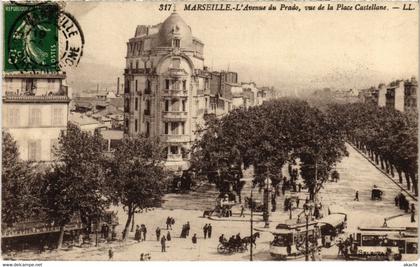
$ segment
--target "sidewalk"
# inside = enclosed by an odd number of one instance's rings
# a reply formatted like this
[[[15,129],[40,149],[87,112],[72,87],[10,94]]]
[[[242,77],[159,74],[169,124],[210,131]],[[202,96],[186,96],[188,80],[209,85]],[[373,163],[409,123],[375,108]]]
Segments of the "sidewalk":
[[[381,172],[388,178],[398,186],[405,194],[411,198],[416,201],[415,205],[416,204],[417,206],[417,198],[412,192],[405,188],[403,184],[399,183],[399,179],[395,177],[393,177],[381,168],[380,165],[377,164],[365,154],[352,144],[350,143],[348,143],[351,147],[366,159]]]

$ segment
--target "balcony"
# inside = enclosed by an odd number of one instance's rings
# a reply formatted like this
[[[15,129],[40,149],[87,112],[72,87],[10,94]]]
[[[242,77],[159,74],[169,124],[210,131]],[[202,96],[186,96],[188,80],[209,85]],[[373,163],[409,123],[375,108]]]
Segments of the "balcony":
[[[181,90],[177,89],[179,90],[163,90],[162,96],[163,94],[163,96],[167,96],[171,97],[173,96],[186,97],[188,96],[188,91],[186,90]]]
[[[182,156],[182,154],[168,154],[167,159],[169,161],[180,161],[184,160]]]
[[[3,102],[8,103],[68,103],[70,102],[70,98],[66,95],[23,95],[11,94],[7,94],[3,96]]]
[[[183,143],[190,142],[190,136],[186,135],[169,134],[167,135],[162,135],[161,134],[160,139],[162,142],[175,143]]]
[[[188,76],[188,74],[185,70],[178,68],[169,68],[168,72],[167,74],[172,77],[181,77]]]
[[[145,68],[138,68],[136,69],[124,69],[124,73],[127,74],[144,74],[142,75],[151,74],[155,71],[153,69],[149,68],[143,69]]]
[[[166,111],[162,112],[162,119],[166,121],[184,121],[188,119],[188,113],[183,111]]]

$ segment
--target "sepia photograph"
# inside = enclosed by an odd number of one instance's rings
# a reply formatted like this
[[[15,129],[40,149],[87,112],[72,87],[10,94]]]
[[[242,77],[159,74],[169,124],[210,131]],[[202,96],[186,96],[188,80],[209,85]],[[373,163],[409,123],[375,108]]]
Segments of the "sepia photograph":
[[[6,267],[21,262],[44,264],[53,261],[103,262],[152,261],[269,261],[274,262],[367,261],[395,261],[400,266],[415,266],[418,259],[418,142],[419,7],[418,1],[315,1],[257,1],[251,2],[201,1],[6,1],[2,2],[2,71],[1,260]]]

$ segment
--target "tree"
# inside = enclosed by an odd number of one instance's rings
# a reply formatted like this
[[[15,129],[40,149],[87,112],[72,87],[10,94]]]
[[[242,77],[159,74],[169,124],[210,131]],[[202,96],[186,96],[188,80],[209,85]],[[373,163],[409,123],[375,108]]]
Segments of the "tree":
[[[57,247],[61,249],[65,227],[76,216],[80,216],[82,222],[89,225],[92,220],[97,220],[104,212],[108,205],[109,201],[104,197],[103,190],[104,179],[105,179],[103,168],[103,155],[104,141],[98,132],[93,134],[81,130],[78,126],[68,122],[67,131],[61,133],[55,153],[57,160],[53,167],[46,175],[43,186],[43,202],[49,219],[56,225],[60,227],[60,233]]]
[[[144,209],[151,207],[160,207],[164,186],[163,181],[165,174],[162,164],[162,148],[157,140],[140,135],[134,138],[125,136],[120,145],[116,150],[113,157],[108,160],[107,169],[109,174],[107,182],[109,196],[115,204],[121,204],[126,211],[128,216],[124,229],[123,238],[125,240],[128,234],[130,223],[132,221],[134,214]]]
[[[19,159],[19,152],[16,144],[9,132],[2,131],[3,140],[2,145],[2,223],[9,225],[30,218],[30,217],[39,213],[41,209],[39,190],[39,176],[28,162],[24,162]]]
[[[304,171],[305,181],[314,194],[318,189],[315,185],[314,164],[318,161],[321,167],[316,171],[322,179],[318,180],[320,186],[333,165],[346,154],[343,135],[335,121],[322,112],[309,106],[306,102],[295,99],[284,98],[267,102],[262,105],[245,109],[237,109],[220,119],[212,118],[206,122],[205,128],[201,133],[201,138],[193,145],[192,165],[208,174],[209,181],[215,183],[221,191],[221,187],[217,185],[232,181],[229,175],[220,176],[220,173],[231,173],[232,169],[254,167],[254,183],[261,187],[265,185],[266,178],[270,178],[273,185],[278,184],[282,175],[281,171],[284,163],[300,158],[305,166]]]

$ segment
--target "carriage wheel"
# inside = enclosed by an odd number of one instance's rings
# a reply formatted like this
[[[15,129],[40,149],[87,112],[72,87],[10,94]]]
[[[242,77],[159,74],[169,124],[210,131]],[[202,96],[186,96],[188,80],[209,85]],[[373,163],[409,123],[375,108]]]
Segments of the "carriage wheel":
[[[221,254],[224,254],[226,251],[226,249],[224,245],[223,244],[219,244],[217,247],[217,252]]]

